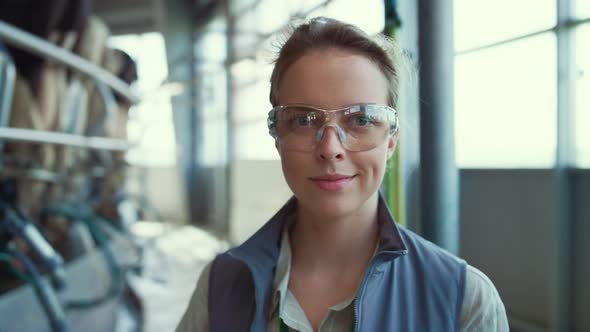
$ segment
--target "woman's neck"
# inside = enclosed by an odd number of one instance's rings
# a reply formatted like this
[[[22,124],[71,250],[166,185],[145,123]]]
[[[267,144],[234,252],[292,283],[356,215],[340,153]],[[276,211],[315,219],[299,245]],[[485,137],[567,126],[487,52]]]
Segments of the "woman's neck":
[[[297,222],[291,236],[291,244],[293,255],[293,265],[308,271],[315,271],[319,270],[336,272],[350,270],[364,270],[375,250],[378,234],[377,214],[378,194],[371,196],[356,212],[345,215],[328,215],[315,213],[302,207],[298,210]]]

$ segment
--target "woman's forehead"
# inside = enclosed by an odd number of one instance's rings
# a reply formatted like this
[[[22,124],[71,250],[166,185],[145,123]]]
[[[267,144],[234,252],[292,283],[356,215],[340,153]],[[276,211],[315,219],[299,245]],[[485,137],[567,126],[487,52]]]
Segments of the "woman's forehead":
[[[324,108],[332,109],[360,103],[387,103],[388,89],[388,84],[385,76],[374,62],[364,56],[357,53],[336,49],[330,49],[311,52],[301,57],[287,68],[280,82],[278,94],[279,104],[300,103],[313,105]]]

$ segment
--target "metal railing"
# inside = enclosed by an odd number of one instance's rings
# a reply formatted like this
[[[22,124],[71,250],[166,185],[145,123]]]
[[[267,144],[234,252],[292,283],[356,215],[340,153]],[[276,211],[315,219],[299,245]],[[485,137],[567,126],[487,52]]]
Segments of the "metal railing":
[[[0,40],[6,44],[25,50],[51,60],[56,61],[105,85],[119,94],[133,104],[139,102],[139,98],[135,92],[130,89],[129,85],[111,73],[86,60],[79,56],[5,22],[0,21]],[[126,151],[135,145],[125,140],[100,137],[90,137],[82,135],[76,135],[57,132],[17,128],[8,128],[11,108],[10,102],[14,86],[14,74],[0,77],[5,82],[0,82],[3,93],[0,98],[0,147],[5,140],[63,145],[92,149],[115,151]],[[14,73],[14,66],[6,57],[4,66],[7,74]]]

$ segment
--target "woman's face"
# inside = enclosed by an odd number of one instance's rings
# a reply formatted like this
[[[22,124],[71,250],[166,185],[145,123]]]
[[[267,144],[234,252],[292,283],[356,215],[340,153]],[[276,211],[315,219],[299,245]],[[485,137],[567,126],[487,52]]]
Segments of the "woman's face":
[[[334,127],[327,127],[315,150],[311,152],[304,152],[281,149],[281,143],[277,144],[286,181],[297,198],[301,207],[325,215],[339,216],[353,214],[359,211],[369,199],[375,196],[383,178],[387,160],[395,149],[397,135],[387,139],[375,148],[365,151],[355,152],[347,151],[343,146]],[[376,64],[364,56],[342,50],[331,49],[312,52],[300,58],[288,68],[284,74],[279,86],[278,100],[281,105],[297,103],[311,105],[323,109],[337,109],[356,104],[365,103],[387,104],[388,88],[387,80]]]

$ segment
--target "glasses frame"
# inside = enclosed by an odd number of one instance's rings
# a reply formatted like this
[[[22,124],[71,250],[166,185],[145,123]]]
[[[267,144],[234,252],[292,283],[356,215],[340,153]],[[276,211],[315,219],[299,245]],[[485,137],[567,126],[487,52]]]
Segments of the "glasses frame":
[[[364,108],[368,106],[374,106],[381,107],[393,113],[394,117],[394,122],[391,126],[388,137],[391,138],[397,131],[399,127],[399,119],[396,110],[392,107],[384,104],[372,103],[362,103],[351,105],[337,109],[322,109],[312,105],[300,103],[290,103],[292,104],[279,105],[274,107],[268,112],[267,125],[271,137],[278,141],[278,135],[276,129],[276,115],[283,110],[292,107],[303,107],[315,111],[325,113],[327,119],[329,114],[349,110],[353,108]],[[343,142],[342,131],[343,131],[340,126],[336,126],[341,140]],[[318,134],[324,128],[326,127],[326,123],[318,130]]]
[[[382,107],[393,112],[395,118],[394,123],[390,131],[390,135],[394,135],[399,126],[399,119],[397,114],[397,110],[390,106],[384,104],[372,103],[363,103],[351,105],[342,108],[336,109],[322,109],[315,106],[309,104],[295,103],[290,104],[280,105],[274,107],[269,111],[267,119],[267,126],[269,130],[269,134],[275,139],[279,138],[278,137],[276,131],[276,113],[287,108],[292,107],[302,107],[307,108],[324,113],[330,113],[341,112],[356,107],[377,106]]]

